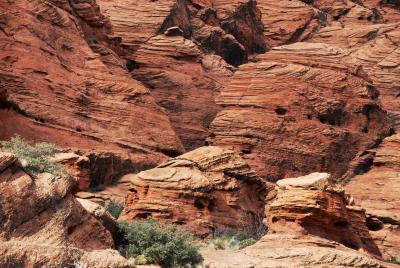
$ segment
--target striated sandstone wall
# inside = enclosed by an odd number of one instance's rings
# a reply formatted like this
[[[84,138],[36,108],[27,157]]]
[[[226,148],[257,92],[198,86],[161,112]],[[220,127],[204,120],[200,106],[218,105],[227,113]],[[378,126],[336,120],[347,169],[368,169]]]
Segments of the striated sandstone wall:
[[[275,181],[286,176],[293,176],[315,171],[328,171],[333,173],[335,177],[350,176],[360,160],[360,153],[372,146],[382,138],[390,133],[390,126],[385,113],[379,105],[378,92],[359,64],[349,56],[349,51],[322,44],[297,43],[292,45],[277,47],[265,54],[258,56],[256,62],[242,65],[234,75],[229,85],[223,89],[216,103],[225,107],[212,122],[208,140],[209,144],[235,148],[243,153],[244,157],[261,176],[271,181]]]

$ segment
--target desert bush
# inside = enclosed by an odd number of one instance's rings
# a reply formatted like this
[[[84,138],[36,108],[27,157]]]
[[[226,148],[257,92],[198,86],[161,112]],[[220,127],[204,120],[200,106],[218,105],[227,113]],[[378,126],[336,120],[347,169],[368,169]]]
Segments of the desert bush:
[[[210,245],[215,249],[241,249],[254,244],[258,239],[257,235],[252,235],[245,231],[235,231],[231,229],[225,229],[217,229],[214,233],[214,238],[210,241]]]
[[[186,232],[178,231],[175,226],[162,226],[154,220],[145,220],[129,223],[121,222],[119,226],[123,237],[123,245],[121,249],[122,253],[127,257],[136,257],[140,256],[145,259],[150,263],[155,263],[160,265],[164,268],[176,268],[192,266],[201,263],[203,259],[199,252],[199,247],[194,244],[192,235]]]
[[[112,200],[106,205],[106,209],[115,219],[119,219],[118,218],[122,212],[124,205],[120,203],[113,200]]]
[[[392,256],[388,261],[390,263],[396,264],[400,264],[400,257],[396,257]]]
[[[52,174],[58,177],[70,176],[69,172],[62,164],[52,161],[51,158],[55,156],[55,154],[62,151],[53,144],[47,143],[38,143],[34,145],[30,144],[20,137],[16,136],[9,141],[1,141],[1,151],[9,152],[15,155],[19,160],[24,168],[29,172],[35,174],[47,172]]]

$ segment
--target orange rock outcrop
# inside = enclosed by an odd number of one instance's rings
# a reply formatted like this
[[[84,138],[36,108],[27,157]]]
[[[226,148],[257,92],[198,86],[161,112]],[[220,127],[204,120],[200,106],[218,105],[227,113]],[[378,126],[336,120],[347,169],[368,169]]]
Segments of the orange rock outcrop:
[[[73,178],[57,178],[50,174],[46,173],[36,175],[28,174],[13,155],[0,152],[0,204],[1,210],[0,227],[0,267],[38,267],[47,266],[58,267],[78,264],[101,268],[110,267],[120,268],[135,267],[114,250],[114,241],[111,234],[98,220],[88,213],[70,193],[74,183]]]
[[[139,173],[131,179],[131,186],[126,201],[125,207],[120,219],[129,221],[144,219],[150,217],[163,223],[174,223],[180,228],[194,233],[202,237],[207,237],[219,228],[228,228],[236,230],[246,229],[253,232],[261,228],[264,215],[264,201],[267,190],[265,185],[262,181],[239,156],[232,151],[216,147],[202,147],[164,163],[153,169]]]

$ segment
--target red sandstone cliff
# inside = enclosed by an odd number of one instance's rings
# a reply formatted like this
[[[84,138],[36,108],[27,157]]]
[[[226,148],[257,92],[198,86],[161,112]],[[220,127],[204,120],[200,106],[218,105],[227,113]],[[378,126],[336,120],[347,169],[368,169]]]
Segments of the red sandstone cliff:
[[[156,1],[90,0],[8,0],[0,3],[0,141],[19,134],[29,140],[54,142],[68,153],[57,160],[65,164],[79,180],[78,196],[98,201],[128,198],[123,217],[132,221],[150,213],[166,223],[175,222],[205,237],[213,228],[226,227],[239,228],[238,217],[250,222],[264,213],[260,207],[267,206],[267,212],[291,219],[292,207],[286,203],[278,205],[283,195],[297,196],[299,192],[282,193],[276,199],[270,183],[287,177],[305,175],[312,172],[330,172],[334,180],[344,183],[357,204],[366,208],[366,219],[362,211],[349,208],[341,193],[301,190],[308,196],[318,196],[324,203],[337,204],[328,210],[318,210],[315,217],[296,214],[295,221],[283,234],[265,238],[248,251],[237,253],[240,257],[251,256],[258,260],[266,257],[259,251],[283,241],[294,248],[306,248],[315,264],[320,259],[335,259],[338,265],[346,260],[360,266],[381,267],[379,263],[343,248],[350,244],[360,250],[381,254],[386,258],[399,255],[399,211],[395,208],[400,194],[397,159],[397,135],[390,136],[399,129],[400,111],[399,99],[400,69],[400,3],[394,0],[347,0],[335,1],[313,0],[160,0]],[[325,233],[317,239],[291,233],[298,225],[310,225],[313,233]],[[98,193],[83,192],[100,184],[117,184]],[[306,266],[305,259],[289,252],[285,258]],[[351,241],[344,242],[337,229],[344,227]],[[338,215],[347,221],[346,227],[334,225]],[[275,266],[279,251],[266,258]],[[296,205],[308,203],[311,199],[288,200]],[[211,266],[221,267],[221,262],[212,259]],[[12,199],[16,193],[11,186],[9,194]],[[326,250],[330,247],[340,248],[340,252]],[[317,246],[325,249],[315,256]],[[186,207],[185,214],[178,211],[180,206]],[[354,218],[361,229],[353,227]],[[201,166],[209,161],[215,165]],[[73,206],[77,203],[68,197]]]

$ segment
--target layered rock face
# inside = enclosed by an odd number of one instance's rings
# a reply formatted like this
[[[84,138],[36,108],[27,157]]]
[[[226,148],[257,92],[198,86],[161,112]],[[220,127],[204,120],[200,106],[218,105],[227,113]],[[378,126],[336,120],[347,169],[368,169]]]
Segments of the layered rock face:
[[[254,1],[242,1],[226,9],[221,3],[211,3],[211,1],[172,1],[166,0],[154,2],[140,1],[133,3],[126,1],[114,1],[100,0],[100,5],[104,11],[110,18],[114,26],[115,33],[122,37],[122,43],[124,50],[124,57],[128,59],[127,66],[134,78],[141,81],[150,89],[158,104],[166,109],[175,131],[181,140],[185,148],[189,150],[204,146],[209,124],[220,109],[214,100],[222,87],[226,85],[234,69],[231,65],[238,65],[246,62],[249,54],[265,51],[264,37],[262,33],[263,29],[260,19],[261,15]],[[168,155],[172,156],[180,155],[176,151]]]
[[[153,37],[140,47],[133,57],[136,67],[131,73],[134,78],[139,80],[149,87],[158,104],[166,109],[167,113],[176,132],[186,149],[194,149],[204,145],[210,123],[220,109],[215,103],[215,99],[222,87],[227,84],[229,79],[233,72],[234,68],[226,63],[222,58],[216,55],[204,55],[199,47],[192,41],[184,38],[181,34],[174,36],[164,34]],[[178,156],[173,153],[169,156]]]
[[[330,175],[326,173],[313,173],[306,176],[295,178],[284,179],[277,182],[278,191],[276,197],[270,205],[267,213],[269,230],[272,233],[281,233],[306,234],[319,237],[338,242],[350,248],[366,252],[380,257],[381,253],[371,238],[367,227],[365,211],[360,207],[354,206],[354,202],[345,192],[343,188],[330,183]]]
[[[270,180],[275,180],[288,176],[316,171],[330,171],[338,178],[356,166],[359,153],[370,147],[377,141],[389,133],[389,124],[386,118],[386,114],[380,107],[377,98],[379,94],[361,67],[350,57],[348,51],[322,44],[297,43],[292,45],[277,47],[267,53],[257,57],[257,62],[242,65],[232,78],[230,85],[224,88],[217,102],[225,107],[217,116],[211,126],[211,134],[208,140],[210,144],[231,147],[242,151],[249,163],[264,177]]]
[[[306,176],[295,178],[284,179],[277,182],[277,196],[268,207],[267,219],[270,232],[254,245],[238,251],[213,252],[209,251],[204,251],[205,264],[211,267],[253,267],[257,268],[266,267],[390,267],[392,265],[381,263],[367,255],[377,256],[381,254],[368,233],[365,213],[363,209],[354,206],[351,198],[346,194],[342,188],[330,182],[330,175],[326,173],[313,173]]]
[[[400,166],[400,156],[399,152],[400,140],[399,134],[386,138],[378,148],[374,150],[375,154],[372,167],[367,173],[354,177],[346,186],[346,191],[352,194],[355,201],[365,209],[368,216],[367,223],[369,227],[371,235],[385,257],[385,258],[396,257],[399,253],[400,243],[400,215],[399,206],[400,180],[398,171]]]
[[[266,186],[240,157],[232,151],[216,147],[202,147],[164,163],[153,169],[139,173],[131,179],[131,187],[126,200],[126,205],[120,219],[125,220],[136,220],[150,217],[163,223],[172,223],[177,224],[179,228],[193,232],[202,237],[206,237],[218,228],[230,228],[238,231],[246,228],[250,231],[256,231],[261,227],[264,214],[264,200],[266,193]]]
[[[129,158],[132,163],[140,166],[144,162],[152,162],[152,166],[166,158],[165,154],[184,152],[183,148],[162,108],[157,105],[147,89],[140,83],[131,78],[125,68],[124,63],[111,48],[118,47],[112,35],[110,22],[99,12],[99,8],[94,1],[81,1],[77,2],[32,0],[3,1],[0,6],[1,16],[0,78],[2,90],[0,117],[0,140],[7,139],[13,135],[18,134],[30,140],[46,141],[55,143],[62,147],[77,149],[83,151],[98,150],[119,155],[124,159]]]
[[[114,242],[110,232],[97,220],[86,211],[70,193],[74,182],[72,178],[56,178],[52,175],[46,173],[35,176],[26,173],[14,156],[6,153],[0,153],[0,204],[1,210],[0,227],[0,267],[42,267],[46,266],[59,267],[67,267],[78,263],[92,267],[133,267],[114,250]]]

